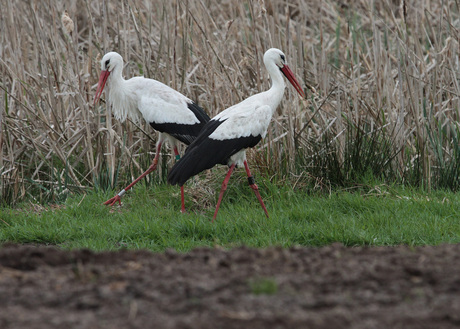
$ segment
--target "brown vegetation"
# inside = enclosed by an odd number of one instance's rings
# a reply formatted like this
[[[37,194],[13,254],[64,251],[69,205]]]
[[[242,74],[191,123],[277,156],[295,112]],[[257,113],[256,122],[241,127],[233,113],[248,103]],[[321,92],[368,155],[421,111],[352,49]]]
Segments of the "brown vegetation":
[[[57,197],[70,189],[114,184],[120,168],[130,179],[150,162],[155,136],[147,125],[137,126],[129,122],[122,125],[112,117],[110,108],[104,104],[93,107],[92,102],[100,68],[99,59],[107,51],[117,51],[125,58],[125,78],[141,75],[162,81],[196,101],[212,115],[250,95],[268,88],[269,82],[262,60],[264,50],[277,46],[287,54],[289,64],[304,85],[309,99],[303,103],[289,87],[265,141],[258,146],[268,152],[250,153],[261,169],[269,173],[282,172],[285,178],[308,179],[308,169],[319,150],[311,145],[326,141],[334,145],[339,163],[344,160],[350,129],[354,127],[365,134],[379,133],[378,138],[391,142],[392,166],[401,177],[415,168],[419,176],[418,182],[431,186],[434,172],[450,166],[459,153],[457,142],[459,109],[458,58],[458,35],[459,9],[456,1],[312,1],[261,0],[257,1],[144,1],[138,0],[107,2],[102,0],[54,1],[33,1],[3,0],[0,15],[0,78],[1,97],[0,118],[0,193],[11,202],[27,195],[42,199],[47,193]],[[294,160],[299,152],[306,159],[300,169]]]

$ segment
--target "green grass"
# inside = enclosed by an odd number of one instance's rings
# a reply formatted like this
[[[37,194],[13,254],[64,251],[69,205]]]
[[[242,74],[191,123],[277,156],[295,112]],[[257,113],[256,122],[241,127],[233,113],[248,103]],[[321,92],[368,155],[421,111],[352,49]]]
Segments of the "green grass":
[[[249,286],[251,290],[252,293],[256,295],[273,295],[277,293],[278,289],[278,285],[275,279],[273,278],[253,278],[253,279],[249,281]]]
[[[139,186],[124,197],[122,208],[111,209],[101,204],[113,194],[101,192],[72,196],[60,208],[33,209],[32,204],[23,204],[21,208],[0,208],[0,242],[52,244],[64,249],[85,248],[96,250],[134,249],[145,248],[154,251],[163,251],[169,247],[183,252],[199,246],[228,248],[244,245],[254,247],[278,246],[287,247],[298,245],[309,246],[320,246],[336,242],[349,246],[362,245],[396,245],[400,244],[417,245],[460,242],[460,195],[450,192],[437,191],[426,195],[423,191],[383,185],[351,192],[342,191],[326,195],[309,195],[303,190],[294,190],[288,186],[279,187],[263,180],[260,185],[261,193],[266,202],[270,217],[266,218],[254,195],[244,182],[235,180],[229,187],[216,221],[211,223],[214,207],[207,208],[193,203],[190,194],[186,195],[187,214],[181,214],[178,188],[159,184],[151,187]]]

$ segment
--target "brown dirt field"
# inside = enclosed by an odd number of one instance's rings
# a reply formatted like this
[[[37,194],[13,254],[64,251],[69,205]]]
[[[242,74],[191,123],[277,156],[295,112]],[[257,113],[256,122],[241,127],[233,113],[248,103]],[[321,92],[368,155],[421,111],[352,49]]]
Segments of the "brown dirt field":
[[[197,249],[187,253],[168,252],[155,254],[146,251],[92,252],[87,250],[65,251],[42,246],[4,245],[0,250],[0,328],[161,328],[415,328],[457,328],[460,324],[460,245],[412,248],[404,246],[392,247],[363,247],[347,248],[337,243],[323,248],[261,249],[238,248],[230,250],[210,249]]]

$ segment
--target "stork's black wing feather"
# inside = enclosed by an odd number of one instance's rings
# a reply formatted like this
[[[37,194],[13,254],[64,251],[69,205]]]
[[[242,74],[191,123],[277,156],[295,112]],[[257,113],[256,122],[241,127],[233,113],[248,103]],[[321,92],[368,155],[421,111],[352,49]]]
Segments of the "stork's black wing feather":
[[[196,140],[190,144],[184,155],[172,168],[168,176],[168,182],[173,185],[179,184],[181,186],[191,177],[199,173],[204,170],[211,168],[217,164],[222,164],[227,165],[230,157],[239,151],[246,148],[253,147],[261,140],[261,136],[250,136],[224,140],[218,140],[208,137],[225,121],[215,120],[210,120],[203,128]]]

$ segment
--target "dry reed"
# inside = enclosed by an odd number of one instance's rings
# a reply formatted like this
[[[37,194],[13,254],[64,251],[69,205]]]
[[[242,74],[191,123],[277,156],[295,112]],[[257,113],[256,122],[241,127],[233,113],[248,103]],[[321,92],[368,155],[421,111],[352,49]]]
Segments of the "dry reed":
[[[311,146],[312,141],[320,142],[326,138],[333,143],[340,163],[345,161],[349,128],[360,126],[369,134],[376,131],[391,142],[395,157],[391,160],[401,177],[418,166],[422,183],[431,186],[431,178],[454,161],[458,147],[455,143],[458,130],[459,106],[458,59],[460,15],[457,1],[448,0],[372,1],[287,1],[277,0],[241,1],[230,0],[124,1],[87,0],[46,2],[38,1],[2,0],[0,15],[0,86],[1,90],[0,125],[0,193],[9,203],[27,196],[41,200],[48,195],[58,196],[74,189],[115,184],[125,177],[128,181],[151,161],[155,136],[148,126],[117,122],[111,115],[111,109],[104,104],[93,107],[92,102],[100,68],[99,60],[106,51],[118,51],[125,61],[124,77],[142,75],[162,81],[198,102],[211,116],[253,94],[268,88],[270,83],[262,62],[264,50],[277,46],[287,54],[289,63],[307,90],[308,100],[303,103],[289,86],[285,97],[272,122],[267,138],[249,156],[263,169],[273,173],[283,167],[285,175],[297,182],[299,174],[306,178],[315,151]],[[305,157],[302,167],[298,168],[295,159],[299,152]]]

